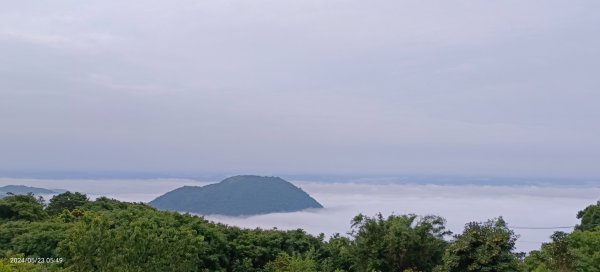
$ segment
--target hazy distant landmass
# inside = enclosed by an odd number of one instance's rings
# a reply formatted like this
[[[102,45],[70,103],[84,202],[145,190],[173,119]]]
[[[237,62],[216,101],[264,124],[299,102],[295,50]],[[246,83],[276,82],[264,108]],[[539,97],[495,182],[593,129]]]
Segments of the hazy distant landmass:
[[[25,194],[29,193],[38,194],[55,194],[64,192],[64,190],[54,189],[48,189],[35,187],[31,187],[22,185],[8,185],[0,187],[0,197],[9,193],[16,194]]]
[[[247,175],[229,177],[218,183],[200,187],[194,186],[185,186],[167,193],[148,203],[158,209],[188,212],[202,214],[214,214],[236,216],[298,211],[311,208],[322,208],[323,206],[301,189],[278,177],[266,177]]]
[[[418,175],[392,174],[387,175],[369,174],[289,174],[285,176],[293,180],[306,181],[316,181],[324,183],[359,183],[382,184],[407,184],[424,185],[428,184],[441,185],[475,185],[508,186],[597,186],[600,182],[600,178],[554,177],[530,177],[508,176],[472,176],[450,175],[432,175],[422,174]],[[168,172],[96,172],[92,171],[80,172],[42,172],[30,171],[20,172],[0,171],[0,177],[20,179],[59,179],[63,180],[76,179],[94,180],[105,179],[134,179],[138,180],[155,179],[189,179],[209,181],[217,181],[232,175],[230,173]]]

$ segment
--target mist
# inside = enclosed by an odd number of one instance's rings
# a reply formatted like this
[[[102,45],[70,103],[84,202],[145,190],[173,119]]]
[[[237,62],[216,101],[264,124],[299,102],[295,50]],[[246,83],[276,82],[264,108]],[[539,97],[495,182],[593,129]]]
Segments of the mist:
[[[542,242],[548,242],[551,234],[555,231],[572,232],[572,227],[578,223],[577,212],[596,202],[600,193],[600,188],[587,186],[568,187],[536,186],[421,185],[413,184],[386,184],[374,182],[352,183],[325,183],[313,181],[296,181],[292,183],[303,189],[322,204],[325,208],[288,213],[278,213],[254,216],[232,217],[213,215],[204,216],[209,220],[246,228],[281,229],[303,229],[309,233],[316,235],[323,233],[328,236],[338,233],[345,235],[350,231],[350,220],[359,213],[372,216],[380,212],[385,216],[396,214],[438,215],[447,219],[447,228],[455,233],[461,233],[465,224],[474,221],[483,221],[502,216],[520,237],[517,242],[517,250],[526,252],[539,248]],[[203,186],[214,182],[179,179],[129,180],[50,180],[0,178],[0,185],[18,184],[48,188],[64,189],[86,193],[93,199],[100,196],[105,196],[128,202],[148,202],[167,192],[183,186]],[[522,228],[548,228],[550,229],[521,229]]]

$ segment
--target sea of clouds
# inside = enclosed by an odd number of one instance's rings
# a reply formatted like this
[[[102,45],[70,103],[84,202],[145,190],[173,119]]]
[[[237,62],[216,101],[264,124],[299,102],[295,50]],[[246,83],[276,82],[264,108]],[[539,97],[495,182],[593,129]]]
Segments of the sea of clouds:
[[[521,227],[545,228],[552,227],[568,227],[577,224],[576,213],[587,206],[600,200],[600,186],[489,186],[467,185],[433,185],[353,183],[326,183],[311,181],[294,181],[293,183],[300,187],[322,204],[325,208],[289,213],[281,213],[241,217],[209,215],[207,219],[241,227],[254,228],[303,229],[312,234],[324,233],[330,235],[335,233],[346,234],[350,229],[350,220],[359,213],[374,215],[380,211],[383,215],[398,214],[439,215],[446,218],[448,228],[455,233],[460,233],[467,222],[480,221],[502,216],[520,237],[517,243],[517,249],[521,251],[536,249],[556,230],[571,231],[571,228],[557,229],[522,229]],[[212,183],[188,179],[102,180],[56,180],[0,178],[0,186],[12,184],[48,188],[63,189],[87,193],[90,197],[107,196],[124,201],[137,202],[148,202],[169,191],[185,185],[200,186]]]

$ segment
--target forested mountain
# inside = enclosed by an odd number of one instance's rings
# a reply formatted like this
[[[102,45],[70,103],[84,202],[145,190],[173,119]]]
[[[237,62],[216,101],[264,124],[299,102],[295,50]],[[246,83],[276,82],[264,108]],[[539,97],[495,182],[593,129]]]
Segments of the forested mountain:
[[[237,216],[238,215],[252,215],[279,212],[289,212],[298,211],[310,208],[322,208],[322,205],[298,187],[278,177],[266,177],[247,175],[241,175],[228,178],[218,183],[201,187],[185,186],[162,195],[149,203],[152,206],[162,210],[189,212],[207,215],[214,214]]]
[[[102,197],[91,202],[84,194],[67,192],[53,197],[48,203],[29,194],[8,196],[0,200],[0,271],[179,271],[282,272],[409,272],[479,272],[483,271],[514,272],[543,272],[560,271],[593,272],[600,271],[600,202],[576,214],[582,221],[572,234],[557,232],[552,237],[553,241],[543,245],[540,250],[531,252],[527,257],[514,251],[516,236],[502,218],[481,222],[468,223],[460,234],[453,235],[445,227],[445,219],[436,216],[396,215],[385,217],[380,214],[371,217],[360,214],[352,219],[348,236],[336,235],[329,237],[309,235],[301,229],[287,231],[239,228],[210,222],[200,217],[168,211],[161,211],[142,203],[128,203]]]
[[[64,190],[53,190],[42,188],[25,186],[23,185],[8,185],[0,187],[0,192],[18,194],[25,194],[29,193],[38,194],[53,194],[55,193],[64,192]]]

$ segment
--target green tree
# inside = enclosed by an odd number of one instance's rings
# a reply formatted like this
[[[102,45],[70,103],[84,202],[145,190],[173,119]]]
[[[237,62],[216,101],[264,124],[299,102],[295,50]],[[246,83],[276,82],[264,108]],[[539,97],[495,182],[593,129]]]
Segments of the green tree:
[[[529,253],[525,258],[523,262],[523,271],[528,272],[551,272],[547,265],[548,261],[550,257],[547,251],[546,251],[542,250],[534,250]]]
[[[520,263],[518,257],[513,252],[517,238],[513,231],[508,228],[504,220],[501,217],[495,220],[490,220],[484,223],[471,222],[467,224],[463,233],[456,236],[452,244],[447,248],[443,258],[443,264],[435,270],[437,271],[452,272],[493,272],[500,271],[504,272],[519,271]]]
[[[64,210],[68,210],[70,211],[74,209],[82,206],[89,202],[89,200],[87,196],[78,192],[72,193],[68,191],[67,192],[56,195],[50,199],[47,209],[46,209],[49,214],[59,214]]]
[[[575,259],[571,251],[569,243],[569,235],[563,232],[556,232],[551,236],[552,242],[548,243],[544,243],[539,251],[533,251],[525,258],[524,263],[526,271],[530,271],[541,272],[545,271],[562,272],[566,272],[575,271]]]
[[[568,236],[569,253],[574,259],[573,261],[575,269],[574,271],[580,272],[600,272],[600,227],[596,227],[594,230],[586,231],[575,231]]]
[[[132,205],[132,203],[128,203],[105,197],[100,197],[95,199],[95,201],[91,201],[85,204],[81,207],[81,209],[91,211],[105,211],[122,210],[126,209]]]
[[[10,258],[25,258],[25,255],[20,253],[15,253],[10,251],[3,254],[5,255],[0,255],[0,272],[39,272],[62,271],[58,264],[37,264],[26,262],[12,262]]]
[[[573,271],[578,272],[600,272],[600,201],[595,204],[587,207],[583,210],[577,213],[577,218],[581,220],[572,233],[556,232],[551,236],[552,242],[543,244],[540,250],[533,251],[525,258],[524,263],[527,271],[534,272],[569,272]]]
[[[44,209],[44,204],[43,199],[40,198],[36,199],[32,193],[24,195],[11,195],[0,199],[0,220],[4,219],[7,220],[24,220],[31,221],[40,220],[46,218],[47,214]]]
[[[286,253],[280,252],[276,258],[276,259],[266,264],[264,271],[267,272],[317,272],[316,264],[314,260],[310,256],[302,257],[297,255],[291,256]]]
[[[232,271],[259,271],[269,262],[274,260],[282,251],[291,256],[298,254],[304,254],[312,250],[319,249],[323,243],[321,239],[307,234],[303,229],[285,231],[275,230],[260,230],[262,229],[247,230],[231,227],[223,230],[226,234],[226,239],[228,243],[227,257],[231,261]],[[252,262],[252,269],[248,268],[248,262]]]
[[[445,230],[445,220],[435,216],[428,216],[420,218],[415,215],[392,215],[385,219],[380,213],[375,217],[370,217],[360,214],[352,220],[352,234],[355,239],[353,254],[355,261],[355,269],[359,271],[403,271],[412,269],[418,271],[431,271],[441,260],[444,250],[447,245],[443,238],[451,233]]]
[[[587,207],[583,210],[577,213],[577,218],[581,220],[580,224],[576,226],[576,230],[582,230],[582,231],[595,229],[596,227],[600,226],[600,200],[595,205],[591,205]]]
[[[28,257],[36,257],[47,258],[56,256],[55,251],[59,242],[67,237],[66,231],[69,226],[57,220],[55,221],[39,221],[35,222],[17,221],[8,222],[0,225],[0,255],[9,252],[16,252],[25,254]]]
[[[354,265],[353,250],[353,241],[346,237],[344,237],[338,234],[334,234],[329,240],[329,241],[322,246],[322,251],[323,253],[320,259],[319,266],[320,270],[326,272],[337,271],[350,271]]]
[[[148,209],[142,209],[133,207],[130,209],[108,213],[87,213],[69,233],[69,237],[60,243],[59,253],[67,260],[67,266],[69,270],[78,271],[198,271],[204,268],[197,266],[200,262],[200,257],[204,254],[205,244],[202,236],[195,232],[191,227],[179,225],[177,218],[174,214],[166,212],[158,212]]]

